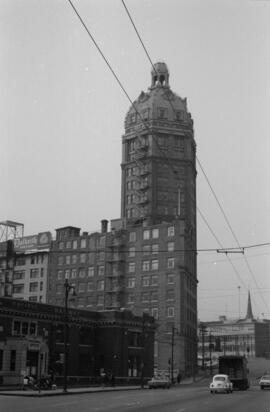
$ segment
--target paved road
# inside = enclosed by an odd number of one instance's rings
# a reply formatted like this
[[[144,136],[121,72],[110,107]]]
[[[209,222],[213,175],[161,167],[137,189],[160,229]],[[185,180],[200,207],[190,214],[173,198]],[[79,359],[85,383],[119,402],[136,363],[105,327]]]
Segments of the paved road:
[[[4,412],[120,412],[228,412],[269,412],[270,396],[270,390],[261,391],[256,386],[247,391],[236,391],[232,394],[223,394],[211,395],[207,387],[195,385],[195,386],[173,388],[169,390],[141,390],[131,391],[83,394],[77,395],[62,395],[54,397],[33,398],[23,397],[0,396],[0,411]]]

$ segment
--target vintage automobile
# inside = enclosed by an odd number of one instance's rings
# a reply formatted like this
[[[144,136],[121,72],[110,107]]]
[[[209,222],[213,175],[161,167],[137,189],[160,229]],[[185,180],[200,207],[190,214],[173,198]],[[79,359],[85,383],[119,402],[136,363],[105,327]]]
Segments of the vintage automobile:
[[[270,374],[268,375],[264,375],[260,378],[259,383],[261,391],[262,390],[265,388],[270,388]]]
[[[170,382],[169,378],[165,376],[157,375],[158,376],[154,376],[151,380],[148,381],[148,387],[149,389],[153,389],[160,388],[169,389],[171,385]]]
[[[229,378],[229,376],[224,374],[217,374],[219,375],[214,375],[213,379],[210,385],[210,391],[212,394],[215,393],[221,392],[232,393],[233,391],[233,385]]]

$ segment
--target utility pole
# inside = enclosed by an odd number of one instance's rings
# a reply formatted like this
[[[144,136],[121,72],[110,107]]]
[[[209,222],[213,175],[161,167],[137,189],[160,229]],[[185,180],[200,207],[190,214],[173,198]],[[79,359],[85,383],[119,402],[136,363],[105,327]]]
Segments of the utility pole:
[[[175,328],[176,327],[172,326],[172,332],[171,349],[171,384],[175,383],[174,382],[174,338]]]
[[[240,321],[240,294],[241,286],[238,286],[238,305],[239,319]]]
[[[141,388],[144,388],[144,371],[145,353],[145,314],[143,311],[142,318],[142,352],[141,369]]]

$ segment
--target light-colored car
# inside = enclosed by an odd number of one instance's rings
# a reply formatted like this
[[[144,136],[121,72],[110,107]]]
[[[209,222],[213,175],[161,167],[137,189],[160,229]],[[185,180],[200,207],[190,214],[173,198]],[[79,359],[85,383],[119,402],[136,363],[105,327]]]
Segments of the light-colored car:
[[[210,385],[210,392],[213,393],[224,392],[228,393],[232,393],[233,391],[233,385],[229,378],[229,376],[224,374],[217,374],[219,375],[214,375],[213,379]]]
[[[148,382],[148,387],[149,389],[162,388],[169,389],[171,385],[170,382],[169,378],[165,376],[155,376],[150,380]]]
[[[268,375],[263,375],[260,379],[259,384],[262,391],[265,388],[270,388],[270,374]]]

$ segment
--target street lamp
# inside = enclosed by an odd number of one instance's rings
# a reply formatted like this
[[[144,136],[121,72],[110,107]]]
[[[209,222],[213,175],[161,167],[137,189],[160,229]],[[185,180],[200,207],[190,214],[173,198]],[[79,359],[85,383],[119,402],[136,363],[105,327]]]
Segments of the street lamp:
[[[69,284],[68,280],[66,277],[64,285],[65,291],[65,308],[64,327],[64,381],[63,392],[66,393],[67,391],[67,337],[68,317],[68,298],[70,291],[74,297],[76,295],[74,286]]]

